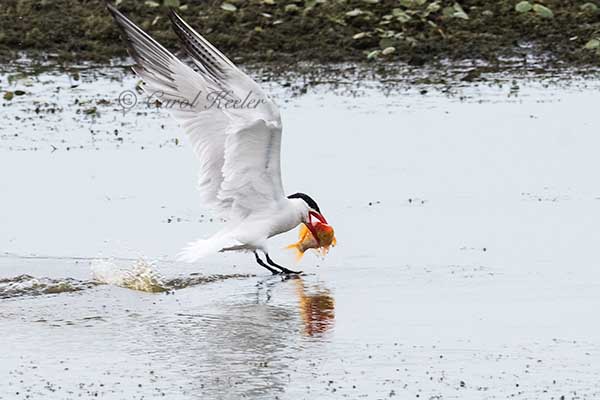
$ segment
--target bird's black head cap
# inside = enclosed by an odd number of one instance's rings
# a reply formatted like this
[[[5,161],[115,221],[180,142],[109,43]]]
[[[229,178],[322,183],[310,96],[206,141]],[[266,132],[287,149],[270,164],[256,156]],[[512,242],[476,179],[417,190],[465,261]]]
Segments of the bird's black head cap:
[[[318,205],[311,197],[306,194],[302,193],[296,193],[289,196],[288,197],[289,199],[296,198],[302,199],[305,203],[307,203],[310,208],[320,213],[320,209]]]

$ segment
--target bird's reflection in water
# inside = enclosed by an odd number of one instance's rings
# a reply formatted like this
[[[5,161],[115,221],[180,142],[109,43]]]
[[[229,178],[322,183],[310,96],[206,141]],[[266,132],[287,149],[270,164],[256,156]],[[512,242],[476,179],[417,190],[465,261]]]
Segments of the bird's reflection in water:
[[[191,312],[176,313],[171,321],[161,325],[160,330],[155,330],[143,347],[152,350],[153,358],[163,360],[175,368],[184,384],[185,391],[208,399],[219,398],[274,398],[284,392],[290,384],[295,362],[304,351],[323,345],[323,340],[312,340],[320,337],[332,327],[334,322],[334,301],[330,292],[319,283],[306,281],[299,277],[287,279],[273,277],[256,283],[255,287],[247,286],[231,297],[212,302]]]
[[[308,283],[300,276],[291,276],[282,280],[291,283],[294,287],[298,302],[298,311],[304,326],[303,330],[306,336],[316,336],[324,333],[331,329],[334,325],[335,319],[335,301],[329,290],[319,283]],[[278,281],[274,280],[268,280],[257,283],[257,302],[269,303],[272,299],[272,289],[276,286]]]

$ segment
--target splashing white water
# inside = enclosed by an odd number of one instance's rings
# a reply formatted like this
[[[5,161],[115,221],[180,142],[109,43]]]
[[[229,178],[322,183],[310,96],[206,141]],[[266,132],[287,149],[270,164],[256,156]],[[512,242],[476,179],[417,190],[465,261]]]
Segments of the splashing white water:
[[[91,267],[94,281],[100,283],[113,285],[135,290],[154,293],[168,291],[169,288],[164,279],[156,270],[153,264],[140,259],[131,266],[127,267],[121,267],[112,262],[103,260],[92,263]]]
[[[139,260],[126,266],[119,266],[114,261],[100,260],[92,261],[91,268],[93,279],[89,281],[80,280],[72,278],[58,278],[38,277],[23,275],[7,278],[0,278],[0,299],[25,296],[33,296],[76,292],[96,287],[100,285],[112,285],[139,291],[154,293],[166,292],[228,279],[236,279],[252,277],[255,275],[233,274],[203,275],[198,273],[167,279],[160,274],[154,264],[143,260]]]

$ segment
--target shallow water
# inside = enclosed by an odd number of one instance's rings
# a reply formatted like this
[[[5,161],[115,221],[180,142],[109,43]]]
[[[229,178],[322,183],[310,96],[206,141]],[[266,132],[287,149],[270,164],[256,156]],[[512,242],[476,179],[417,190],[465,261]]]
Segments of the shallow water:
[[[135,79],[116,71],[84,71],[77,81],[57,72],[20,80],[1,75],[1,87],[26,91],[0,107],[0,327],[2,358],[0,365],[0,399],[95,397],[113,398],[370,398],[481,399],[504,398],[596,398],[600,396],[600,327],[595,318],[600,303],[597,246],[600,200],[597,118],[600,79],[571,80],[563,76],[532,80],[498,75],[487,83],[455,84],[441,87],[419,84],[384,88],[370,82],[333,89],[325,86],[311,87],[301,97],[274,83],[269,86],[284,111],[283,169],[285,189],[313,194],[335,229],[339,244],[324,261],[308,254],[300,264],[307,274],[295,280],[269,276],[247,255],[217,255],[192,266],[172,261],[184,243],[218,230],[220,222],[200,206],[195,188],[195,160],[180,131],[164,112],[139,105],[124,114],[116,99],[121,91],[134,89]],[[290,265],[294,255],[281,249],[295,240],[295,231],[273,240],[273,258]]]

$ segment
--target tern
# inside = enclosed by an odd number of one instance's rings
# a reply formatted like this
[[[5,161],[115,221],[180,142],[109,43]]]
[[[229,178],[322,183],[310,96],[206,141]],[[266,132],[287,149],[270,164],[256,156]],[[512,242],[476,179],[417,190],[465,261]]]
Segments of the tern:
[[[267,243],[269,238],[291,230],[303,222],[310,229],[314,237],[319,238],[312,225],[318,221],[327,223],[316,201],[304,193],[296,193],[285,197],[281,176],[280,159],[282,124],[278,107],[251,78],[239,69],[224,55],[193,29],[171,8],[169,15],[173,29],[181,41],[195,68],[184,63],[127,18],[108,2],[107,7],[124,34],[129,53],[136,63],[132,68],[143,82],[143,89],[152,99],[166,105],[172,115],[184,129],[199,160],[200,168],[198,184],[202,202],[216,211],[226,222],[223,228],[210,238],[196,240],[183,249],[178,258],[183,261],[194,262],[207,255],[220,252],[240,251],[253,253],[257,263],[274,274],[297,274],[302,272],[291,270],[274,262],[269,255]],[[259,253],[264,255],[265,263]]]

